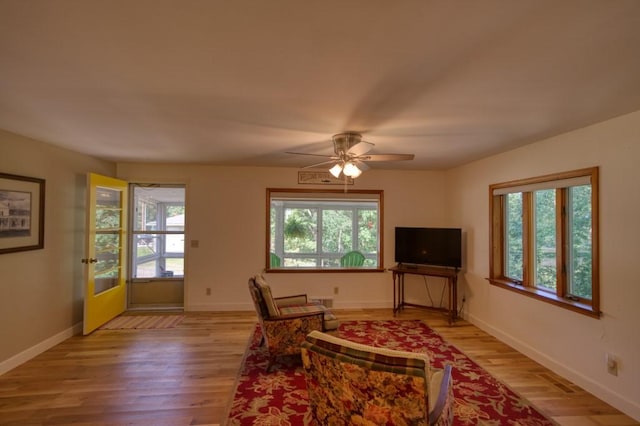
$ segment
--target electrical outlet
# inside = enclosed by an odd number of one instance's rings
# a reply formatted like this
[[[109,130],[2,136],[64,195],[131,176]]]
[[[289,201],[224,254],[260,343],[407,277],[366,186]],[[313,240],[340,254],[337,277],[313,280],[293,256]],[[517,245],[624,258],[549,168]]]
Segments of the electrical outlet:
[[[337,287],[334,287],[334,295],[338,295],[339,293],[339,287],[335,286]]]
[[[209,288],[206,288],[206,295],[209,296],[211,295],[211,288],[207,287]]]
[[[616,357],[612,354],[607,352],[606,356],[606,360],[607,372],[612,375],[617,376],[618,374],[618,361]]]

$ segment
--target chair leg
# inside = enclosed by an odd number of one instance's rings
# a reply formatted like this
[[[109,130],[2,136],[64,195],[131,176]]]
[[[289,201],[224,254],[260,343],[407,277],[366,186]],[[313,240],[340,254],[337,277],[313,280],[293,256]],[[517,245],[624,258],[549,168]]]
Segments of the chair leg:
[[[276,356],[274,355],[270,355],[269,358],[268,363],[266,368],[266,372],[269,373],[275,362],[276,358]]]

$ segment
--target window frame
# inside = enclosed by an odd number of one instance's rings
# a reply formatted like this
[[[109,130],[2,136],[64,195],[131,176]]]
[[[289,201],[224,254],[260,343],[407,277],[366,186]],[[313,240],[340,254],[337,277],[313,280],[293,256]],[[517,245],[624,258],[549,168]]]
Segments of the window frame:
[[[599,167],[592,167],[577,170],[494,184],[489,185],[489,282],[493,285],[560,307],[596,318],[600,318],[599,253],[599,184]],[[585,180],[588,179],[591,189],[591,299],[581,298],[569,293],[569,282],[567,265],[570,261],[571,250],[569,246],[570,241],[569,188],[581,186],[570,182]],[[533,192],[542,189],[556,189],[556,266],[557,274],[555,291],[539,287],[534,283],[535,267],[534,248],[535,242]],[[522,211],[523,277],[522,281],[506,277],[505,234],[505,200],[507,193],[522,193]]]
[[[384,243],[384,190],[349,190],[347,194],[344,190],[316,188],[318,189],[290,188],[266,188],[266,203],[265,268],[265,272],[292,273],[314,273],[357,272],[384,272],[385,270],[383,263],[384,255],[383,251]],[[318,199],[318,201],[331,195],[348,200],[349,194],[354,194],[361,198],[365,196],[370,196],[378,199],[378,242],[377,267],[359,267],[355,268],[337,267],[333,268],[311,267],[301,268],[271,267],[271,201],[274,194],[298,194],[302,197],[307,198],[311,200]]]

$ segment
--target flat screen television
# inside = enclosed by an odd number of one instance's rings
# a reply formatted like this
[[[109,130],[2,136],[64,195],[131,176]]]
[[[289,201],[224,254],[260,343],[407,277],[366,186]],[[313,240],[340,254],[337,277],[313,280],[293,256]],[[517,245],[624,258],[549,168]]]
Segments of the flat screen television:
[[[456,268],[461,268],[461,228],[428,228],[406,227],[395,227],[395,261],[399,264],[409,264],[438,266]]]

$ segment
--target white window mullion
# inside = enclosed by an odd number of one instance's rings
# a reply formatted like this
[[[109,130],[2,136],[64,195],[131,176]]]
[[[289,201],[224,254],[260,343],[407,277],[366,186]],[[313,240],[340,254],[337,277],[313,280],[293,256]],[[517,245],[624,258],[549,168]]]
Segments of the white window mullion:
[[[324,209],[320,207],[317,210],[317,226],[316,251],[315,258],[317,267],[322,267],[321,257],[323,254],[322,246],[323,240],[323,215]]]
[[[360,208],[351,208],[352,220],[352,250],[358,250],[359,246],[359,226],[358,221]]]
[[[284,262],[284,205],[281,203],[277,203],[275,206],[276,217],[275,218],[276,223],[275,232],[275,239],[274,250],[276,255]]]

